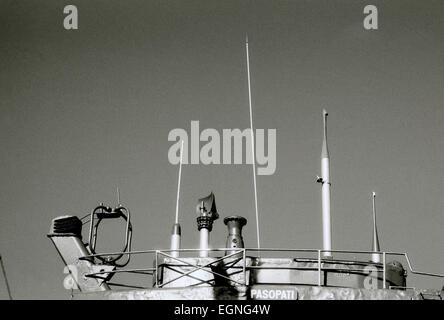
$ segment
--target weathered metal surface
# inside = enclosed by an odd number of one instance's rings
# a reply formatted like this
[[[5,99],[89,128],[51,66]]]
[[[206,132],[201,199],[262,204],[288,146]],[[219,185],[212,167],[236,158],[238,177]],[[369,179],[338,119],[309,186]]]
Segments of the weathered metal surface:
[[[409,292],[401,290],[373,289],[364,289],[342,288],[318,287],[314,286],[312,287],[302,287],[298,288],[298,300],[417,300],[421,298],[414,292]]]
[[[272,299],[308,300],[419,300],[426,299],[431,297],[436,298],[442,297],[443,293],[438,291],[432,293],[428,291],[428,296],[424,296],[425,292],[417,290],[363,289],[341,288],[310,286],[289,286],[267,285],[256,285],[254,286],[220,287],[199,287],[185,288],[151,289],[120,291],[107,291],[100,293],[95,293],[79,294],[74,296],[75,299],[91,299],[95,300],[99,299],[112,300],[236,300],[259,299],[257,292],[261,291],[263,296],[268,291],[268,299]],[[278,295],[276,290],[285,291],[287,295]],[[274,296],[270,293],[274,291],[277,293]],[[293,294],[288,292],[293,290]],[[255,290],[256,294],[252,294]]]
[[[101,294],[81,294],[73,296],[75,299],[108,300],[243,300],[247,299],[247,287],[192,287],[190,288],[175,288],[153,289],[122,291],[108,291]]]
[[[78,259],[89,255],[89,253],[81,240],[75,236],[52,236],[50,237],[66,266],[64,272],[71,275],[71,277],[75,284],[75,288],[85,292],[92,291],[98,291],[109,290],[108,285],[101,280],[96,278],[86,277],[83,275],[101,271],[112,271],[106,266],[97,266],[87,260]],[[107,274],[101,274],[104,278],[108,276]]]

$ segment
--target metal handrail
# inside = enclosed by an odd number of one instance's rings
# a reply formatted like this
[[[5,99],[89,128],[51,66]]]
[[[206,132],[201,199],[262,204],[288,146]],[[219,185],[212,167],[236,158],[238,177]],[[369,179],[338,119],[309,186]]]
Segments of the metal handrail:
[[[240,254],[242,250],[245,254],[245,249],[241,248],[237,250],[230,250],[236,252],[229,254],[210,262],[205,264],[201,266],[195,265],[183,260],[164,253],[164,252],[160,251],[156,252],[156,256],[158,253],[167,257],[183,263],[194,268],[188,271],[177,277],[170,280],[165,283],[162,283],[161,288],[167,284],[171,283],[196,271],[202,270],[215,275],[234,282],[242,285],[246,285],[246,272],[247,271],[243,270],[244,274],[244,283],[239,282],[214,271],[206,269],[205,268],[215,263],[228,258]],[[197,279],[203,282],[207,280]],[[156,274],[158,268],[156,265]],[[200,248],[195,250],[200,251]],[[176,271],[178,270],[173,269]]]
[[[387,255],[396,256],[403,256],[406,260],[409,271],[413,274],[434,277],[444,278],[444,274],[433,273],[420,271],[414,269],[410,259],[406,252],[376,251],[346,250],[301,249],[287,248],[216,248],[212,249],[166,249],[158,250],[154,249],[125,252],[124,253],[129,255],[136,254],[155,254],[155,267],[151,268],[133,269],[123,269],[92,273],[84,276],[92,276],[106,273],[110,274],[119,272],[152,271],[155,276],[154,286],[159,288],[158,277],[158,273],[159,263],[158,254],[172,258],[195,268],[178,277],[178,279],[189,275],[193,272],[201,269],[225,278],[226,277],[204,268],[207,267],[213,263],[227,258],[228,256],[242,254],[243,264],[242,266],[244,278],[244,284],[230,278],[229,280],[243,285],[247,284],[246,274],[246,270],[251,267],[246,267],[246,262],[247,252],[289,252],[312,253],[316,253],[318,277],[318,286],[322,286],[322,279],[321,275],[323,270],[333,271],[336,268],[323,268],[322,264],[329,261],[331,259],[322,259],[320,255],[324,252],[356,254],[382,254],[383,289],[387,289],[386,266],[386,259]],[[226,255],[211,263],[201,266],[191,264],[165,253],[174,251],[179,252],[196,252],[205,251],[212,252],[233,251],[234,249],[236,252],[230,255]],[[120,254],[123,252],[113,252],[109,253],[94,254],[78,258],[81,260],[86,260],[97,257]],[[260,269],[260,266],[250,266],[253,268]]]

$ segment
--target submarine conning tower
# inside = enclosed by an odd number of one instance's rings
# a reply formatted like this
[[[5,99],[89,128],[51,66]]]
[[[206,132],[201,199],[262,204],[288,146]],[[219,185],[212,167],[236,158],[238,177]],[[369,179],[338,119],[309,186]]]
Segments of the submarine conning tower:
[[[301,258],[297,249],[271,249],[245,248],[242,232],[247,223],[247,219],[241,216],[233,215],[224,218],[224,223],[227,227],[226,249],[208,248],[206,257],[199,256],[200,248],[194,250],[186,249],[179,249],[180,254],[179,258],[158,255],[155,262],[155,274],[152,288],[132,290],[133,294],[147,294],[154,299],[176,299],[185,294],[188,298],[215,299],[223,298],[240,299],[248,298],[248,294],[265,290],[293,292],[289,297],[295,298],[299,294],[308,294],[310,287],[318,287],[329,288],[338,294],[343,288],[349,293],[357,293],[348,289],[366,290],[367,294],[373,290],[394,287],[406,287],[406,272],[402,265],[395,261],[386,264],[353,260],[325,258],[316,255],[319,250],[312,250],[313,258]],[[92,293],[94,298],[117,298],[118,293],[113,293],[112,285],[107,283],[116,271],[123,271],[119,265],[108,259],[99,260],[93,255],[89,244],[82,241],[82,222],[75,216],[62,216],[54,219],[48,236],[53,242],[65,263],[76,271],[76,289],[83,293]],[[194,297],[197,288],[201,288],[205,294],[200,293]],[[108,210],[111,217],[115,218],[114,212],[119,210]],[[266,257],[268,252],[281,257]],[[177,289],[179,291],[163,291],[163,288]],[[108,217],[106,212],[98,215],[103,218]],[[91,275],[101,273],[101,277],[91,277]],[[215,203],[213,194],[210,203]],[[250,296],[250,298],[262,298],[259,296]],[[261,256],[255,256],[259,251]],[[156,250],[157,254],[163,250]],[[381,273],[385,269],[385,276]],[[104,292],[103,295],[96,292]]]
[[[247,219],[241,216],[233,215],[224,218],[224,223],[227,227],[226,248],[204,251],[209,254],[205,256],[194,257],[190,254],[180,257],[180,261],[166,257],[161,261],[157,286],[164,288],[205,287],[223,286],[236,288],[247,286],[254,288],[265,286],[276,288],[289,288],[293,286],[317,286],[360,289],[380,289],[391,287],[406,287],[406,272],[402,265],[396,261],[387,263],[385,267],[380,263],[364,260],[353,260],[317,257],[318,250],[312,250],[312,258],[305,258],[297,257],[302,253],[307,254],[306,250],[272,249],[245,248],[242,230],[247,223]],[[268,254],[281,257],[267,258]],[[260,256],[254,256],[260,251]],[[372,251],[368,251],[369,257]]]
[[[320,184],[322,228],[322,245],[313,249],[265,248],[261,246],[256,172],[255,147],[248,36],[245,42],[251,141],[255,217],[257,248],[252,248],[245,245],[242,232],[248,221],[243,216],[232,215],[225,218],[224,222],[228,229],[225,248],[216,248],[211,245],[210,232],[215,228],[224,227],[216,222],[219,217],[213,193],[197,200],[197,229],[200,237],[195,248],[182,248],[182,230],[179,218],[180,192],[184,145],[184,140],[180,141],[180,153],[175,216],[169,249],[131,250],[132,230],[130,211],[120,204],[120,193],[117,187],[117,206],[113,208],[101,204],[93,209],[87,221],[72,215],[54,218],[48,236],[55,246],[65,266],[65,289],[78,292],[79,299],[150,299],[157,300],[276,299],[302,300],[347,299],[407,299],[425,299],[427,290],[408,291],[406,284],[407,270],[397,261],[387,262],[388,256],[405,258],[409,271],[415,274],[444,278],[443,274],[421,272],[413,269],[407,253],[381,251],[376,221],[375,193],[373,191],[373,236],[372,247],[367,251],[337,250],[332,244],[332,213],[331,198],[332,184],[330,174],[330,155],[327,143],[327,111],[323,108],[323,137],[320,164],[321,172],[316,181]],[[126,224],[123,250],[105,253],[96,252],[99,225],[105,219],[122,219]],[[136,282],[118,283],[119,275],[139,277]],[[86,242],[82,236],[82,227],[89,222],[89,236]],[[136,260],[143,265],[136,265],[133,258],[131,267],[126,268],[134,254],[143,259]],[[437,295],[443,300],[444,290]]]
[[[96,299],[425,299],[424,290],[409,291],[406,281],[407,271],[399,261],[387,261],[388,257],[405,257],[410,272],[418,274],[444,278],[444,275],[414,271],[406,253],[381,251],[376,223],[375,191],[372,195],[373,221],[373,236],[371,249],[367,251],[339,250],[331,247],[330,185],[330,166],[326,138],[326,111],[323,109],[324,125],[324,140],[321,161],[322,176],[316,181],[321,183],[322,207],[322,249],[302,249],[247,247],[242,233],[247,225],[247,218],[237,215],[229,215],[222,219],[227,228],[225,248],[216,248],[210,244],[210,231],[224,226],[217,222],[219,216],[213,192],[197,201],[196,218],[199,246],[192,248],[180,248],[181,227],[178,223],[178,206],[176,206],[176,217],[172,235],[172,244],[170,249],[155,249],[131,251],[132,228],[129,210],[119,204],[114,208],[101,204],[92,210],[89,221],[89,239],[83,242],[82,234],[83,220],[75,216],[61,216],[54,219],[48,236],[54,244],[65,265],[65,272],[72,276],[75,284],[69,288],[88,294],[81,297]],[[126,223],[124,248],[120,251],[100,254],[96,252],[97,230],[102,219],[122,219]],[[152,277],[152,287],[145,287],[129,285],[125,291],[112,290],[115,283],[110,282],[111,278],[125,273],[142,274],[141,284],[146,283],[147,275]],[[140,267],[125,268],[133,254],[143,254],[152,261],[152,266],[147,262]],[[439,293],[440,298],[444,293]]]

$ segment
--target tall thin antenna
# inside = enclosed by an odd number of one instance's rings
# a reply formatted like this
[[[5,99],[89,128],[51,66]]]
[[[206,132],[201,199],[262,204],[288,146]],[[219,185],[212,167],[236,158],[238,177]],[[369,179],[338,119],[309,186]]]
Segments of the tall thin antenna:
[[[376,252],[380,252],[380,247],[378,234],[376,220],[376,206],[375,202],[376,194],[375,192],[372,192],[372,196],[373,226],[373,232],[372,247],[372,251]],[[379,263],[381,262],[381,259],[380,254],[374,253],[372,255],[372,262]]]
[[[179,255],[179,251],[180,247],[181,239],[181,227],[179,223],[179,209],[180,191],[181,175],[181,171],[183,159],[183,148],[184,142],[182,139],[181,143],[180,156],[179,168],[178,179],[178,184],[176,201],[176,205],[175,222],[172,229],[171,240],[171,254],[172,256],[177,258]]]
[[[323,126],[324,131],[322,148],[321,157],[321,169],[322,177],[318,180],[322,185],[322,213],[323,235],[323,255],[326,257],[331,257],[331,225],[330,202],[330,189],[331,185],[330,178],[330,159],[328,150],[327,137],[327,119],[328,113],[324,108],[322,112],[323,116]]]
[[[179,205],[180,193],[181,175],[181,171],[183,159],[183,146],[184,142],[182,139],[181,143],[180,156],[179,170],[178,177],[178,184],[177,193],[176,206],[175,223],[178,224],[179,222],[178,218],[179,212]]]
[[[116,188],[117,201],[117,205],[119,206],[121,205],[120,198],[120,191],[118,185]]]
[[[251,138],[252,160],[254,192],[255,200],[256,225],[257,233],[257,247],[260,248],[260,243],[259,222],[258,208],[257,193],[256,174],[255,153],[255,147],[254,132],[252,112],[251,86],[250,73],[249,54],[248,39],[248,35],[246,35],[246,56],[247,62],[248,84],[249,104],[250,122]]]
[[[2,272],[5,282],[8,294],[10,300],[13,300],[9,284],[6,273],[5,268],[3,262],[2,256],[0,254],[0,260],[2,271]]]

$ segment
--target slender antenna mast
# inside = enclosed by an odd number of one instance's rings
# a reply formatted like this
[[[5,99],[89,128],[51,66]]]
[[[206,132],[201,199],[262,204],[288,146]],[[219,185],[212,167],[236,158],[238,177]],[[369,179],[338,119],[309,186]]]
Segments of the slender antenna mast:
[[[330,177],[330,166],[329,161],[330,159],[328,150],[327,139],[327,119],[328,113],[324,108],[323,111],[323,125],[324,129],[323,136],[323,140],[321,156],[321,165],[322,177],[318,178],[317,182],[322,183],[322,213],[323,235],[323,255],[326,257],[331,257],[331,226],[330,203],[330,190],[331,186]]]
[[[180,249],[181,237],[181,227],[179,223],[179,209],[180,191],[181,175],[181,171],[183,159],[183,148],[184,142],[182,139],[181,143],[180,156],[179,168],[178,179],[178,184],[176,201],[176,205],[175,222],[172,229],[171,240],[171,253],[172,256],[177,258],[179,255],[179,251],[174,251]]]
[[[179,169],[178,178],[177,198],[176,201],[176,208],[175,223],[178,224],[179,222],[178,218],[179,212],[179,205],[180,193],[181,175],[181,171],[183,159],[183,147],[184,141],[182,140],[181,142],[180,157]]]
[[[372,196],[373,226],[373,232],[372,247],[372,251],[376,252],[380,252],[380,247],[378,234],[376,220],[376,207],[375,203],[376,193],[372,191]],[[379,263],[381,262],[381,259],[380,254],[374,253],[372,255],[372,262]]]
[[[248,39],[248,35],[246,35],[246,55],[247,63],[248,83],[249,105],[250,122],[251,138],[252,157],[253,179],[254,188],[255,204],[256,221],[257,237],[257,247],[260,248],[260,244],[259,221],[258,208],[257,193],[256,174],[255,151],[254,129],[253,124],[252,110],[251,87],[250,73],[249,54]]]
[[[2,271],[3,276],[5,281],[6,287],[8,294],[10,300],[13,300],[12,297],[10,288],[6,273],[5,268],[3,262],[2,256],[0,254],[0,260]]]
[[[120,191],[118,186],[116,187],[117,201],[117,205],[119,206],[121,205],[120,198]]]

